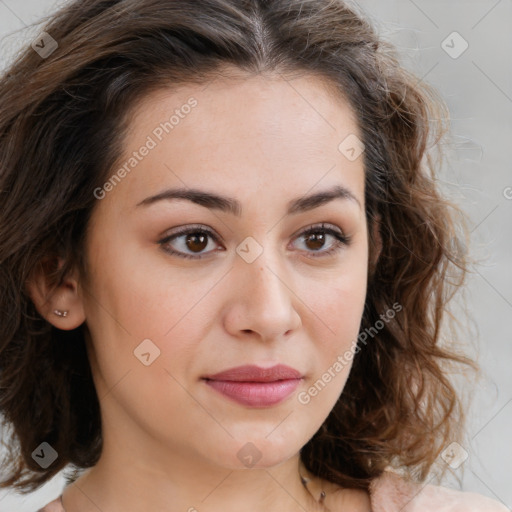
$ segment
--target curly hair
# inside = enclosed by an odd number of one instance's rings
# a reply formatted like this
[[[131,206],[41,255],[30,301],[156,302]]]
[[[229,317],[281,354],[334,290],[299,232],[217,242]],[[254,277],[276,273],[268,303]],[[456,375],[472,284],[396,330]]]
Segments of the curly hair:
[[[370,258],[367,295],[360,329],[371,329],[390,304],[401,304],[402,312],[386,324],[356,356],[344,390],[323,425],[301,450],[301,459],[311,473],[342,486],[363,489],[388,466],[405,468],[412,477],[424,480],[445,445],[461,436],[464,411],[448,371],[458,364],[477,366],[443,341],[442,328],[447,318],[447,304],[463,282],[468,266],[465,252],[460,250],[458,210],[443,197],[436,182],[437,165],[432,153],[446,132],[447,107],[436,91],[403,67],[393,45],[382,39],[364,14],[340,0],[202,0],[200,4],[193,0],[80,0],[69,3],[51,17],[44,29],[59,45],[51,54],[40,55],[30,47],[24,49],[0,79],[0,341],[0,410],[11,437],[3,467],[9,469],[0,485],[26,492],[34,490],[69,465],[85,469],[97,463],[102,447],[100,408],[86,352],[83,325],[67,332],[54,327],[38,313],[25,288],[36,271],[43,269],[56,287],[75,266],[86,276],[85,243],[89,219],[97,201],[93,191],[105,183],[120,155],[134,105],[150,92],[189,83],[207,83],[223,66],[232,65],[250,75],[271,72],[285,76],[301,73],[322,77],[334,93],[347,100],[355,113],[364,145],[366,221],[380,231],[380,248],[369,228]],[[60,454],[50,467],[43,469],[30,457],[44,439]]]

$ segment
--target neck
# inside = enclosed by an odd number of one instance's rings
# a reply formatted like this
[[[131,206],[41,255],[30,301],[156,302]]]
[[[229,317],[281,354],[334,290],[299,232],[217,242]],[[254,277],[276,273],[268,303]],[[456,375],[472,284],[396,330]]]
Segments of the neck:
[[[67,487],[63,494],[63,506],[67,512],[85,512],[101,510],[121,510],[128,512],[147,510],[154,512],[172,512],[180,510],[190,512],[233,512],[243,510],[247,512],[276,512],[317,511],[323,509],[316,502],[311,493],[302,483],[300,475],[311,478],[300,463],[298,454],[277,466],[259,469],[228,469],[211,465],[204,461],[194,460],[190,457],[182,458],[176,456],[164,466],[148,460],[128,455],[121,460],[112,457],[104,450],[101,458],[97,465],[87,471],[75,482]]]

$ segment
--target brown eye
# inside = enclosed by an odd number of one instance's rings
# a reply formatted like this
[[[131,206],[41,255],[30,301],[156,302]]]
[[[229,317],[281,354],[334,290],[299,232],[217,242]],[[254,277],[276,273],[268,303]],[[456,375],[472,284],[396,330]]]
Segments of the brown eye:
[[[312,250],[318,250],[322,248],[324,246],[325,242],[325,234],[322,234],[315,233],[307,235],[306,243],[308,248]]]
[[[350,237],[346,235],[338,227],[328,227],[322,224],[308,228],[296,238],[304,240],[305,251],[310,258],[323,257],[335,254],[341,250],[344,246],[348,246],[350,242]],[[334,238],[333,242],[329,243],[330,238]],[[327,249],[321,250],[327,246]]]
[[[191,234],[186,237],[185,245],[186,243],[187,248],[194,252],[199,252],[203,251],[206,247],[208,243],[208,235],[200,234]]]
[[[163,247],[165,251],[173,255],[185,258],[197,259],[201,259],[209,253],[214,252],[218,241],[217,236],[212,232],[201,227],[190,227],[177,231],[158,242]],[[209,244],[212,245],[210,241],[213,241],[213,250],[206,251]]]

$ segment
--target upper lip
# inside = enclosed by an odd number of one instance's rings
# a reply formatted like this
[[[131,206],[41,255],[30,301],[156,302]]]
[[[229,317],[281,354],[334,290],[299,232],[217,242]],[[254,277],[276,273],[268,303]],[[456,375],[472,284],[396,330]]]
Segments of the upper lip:
[[[269,368],[262,368],[255,365],[247,365],[236,367],[211,375],[204,377],[209,380],[233,381],[248,382],[271,382],[275,381],[302,378],[302,374],[298,370],[282,364],[278,364]]]

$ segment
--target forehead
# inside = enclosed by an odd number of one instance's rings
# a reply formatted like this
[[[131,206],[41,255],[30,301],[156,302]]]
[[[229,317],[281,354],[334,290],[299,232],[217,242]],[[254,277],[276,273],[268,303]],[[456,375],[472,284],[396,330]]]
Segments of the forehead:
[[[132,109],[131,128],[138,128],[147,133],[151,129],[155,120],[168,120],[173,112],[178,113],[194,97],[197,101],[195,130],[200,130],[199,134],[205,129],[214,126],[220,129],[235,125],[239,135],[249,132],[254,133],[283,134],[278,130],[311,136],[314,129],[320,135],[322,131],[331,130],[341,136],[347,132],[359,134],[357,117],[340,90],[330,81],[323,77],[308,74],[283,75],[277,72],[251,75],[229,69],[222,74],[211,75],[211,79],[202,84],[181,84],[171,89],[162,88],[142,98]],[[302,120],[302,124],[290,126],[289,122],[292,118],[297,121]],[[217,133],[210,133],[214,138]]]
[[[117,164],[118,168],[146,145],[152,146],[123,180],[122,187],[116,187],[115,194],[133,204],[169,185],[197,187],[203,185],[210,190],[219,190],[239,196],[264,190],[278,199],[288,190],[293,197],[303,194],[321,182],[322,188],[338,184],[346,186],[363,202],[364,177],[363,158],[349,159],[343,151],[343,141],[351,137],[361,139],[356,117],[350,106],[329,82],[312,75],[288,77],[277,74],[252,76],[237,74],[213,77],[206,84],[185,84],[173,89],[161,89],[146,96],[133,109],[124,143],[124,152]]]

